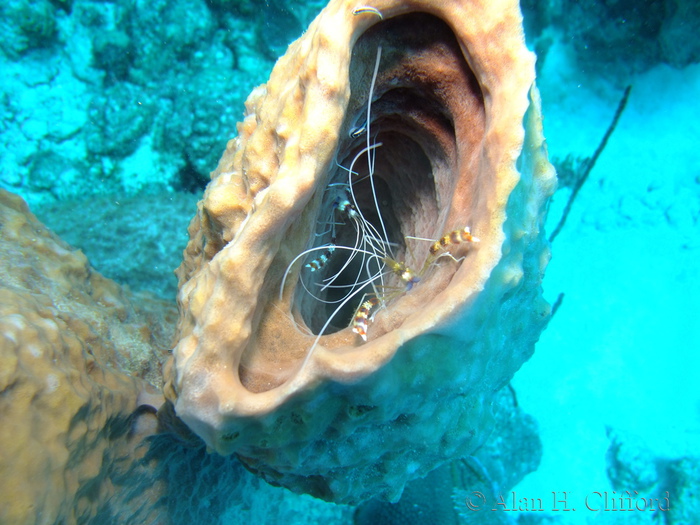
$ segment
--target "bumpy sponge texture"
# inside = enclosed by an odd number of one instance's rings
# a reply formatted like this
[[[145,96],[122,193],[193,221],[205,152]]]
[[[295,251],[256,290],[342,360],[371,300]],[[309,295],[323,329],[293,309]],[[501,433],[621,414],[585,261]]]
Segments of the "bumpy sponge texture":
[[[35,219],[21,198],[0,190],[0,374],[0,481],[0,522],[17,524],[44,523],[83,523],[96,516],[131,515],[143,502],[159,498],[157,483],[135,494],[116,496],[115,486],[124,482],[124,471],[134,468],[144,451],[137,448],[142,436],[153,431],[138,423],[137,408],[145,398],[156,399],[155,390],[143,378],[157,375],[168,338],[163,322],[171,313],[168,308],[147,308],[160,303],[141,297],[142,306],[136,308],[125,291],[93,270],[82,253],[72,249]]]
[[[333,0],[277,63],[267,84],[252,92],[238,136],[228,145],[189,229],[191,237],[180,272],[178,341],[165,374],[165,393],[181,419],[213,449],[222,454],[235,454],[271,482],[336,502],[353,503],[376,495],[396,501],[405,483],[456,457],[466,456],[484,442],[492,426],[491,399],[530,355],[550,312],[539,287],[550,254],[542,229],[547,200],[555,187],[555,175],[546,157],[538,96],[534,83],[534,57],[525,47],[517,1],[467,0],[460,2],[380,0],[367,9],[347,0]],[[420,270],[421,282],[403,289],[398,278],[376,293],[383,295],[364,342],[352,332],[351,321],[323,322],[341,313],[304,291],[302,264],[289,264],[334,226],[344,235],[350,222],[335,226],[333,191],[347,183],[349,166],[367,144],[376,155],[373,170],[366,161],[355,163],[359,209],[385,216],[384,246],[396,246],[394,258]],[[427,248],[410,247],[412,237],[439,239],[445,232],[470,225],[480,244],[425,265]],[[360,185],[372,171],[379,204]],[[370,83],[381,47],[376,83]]]

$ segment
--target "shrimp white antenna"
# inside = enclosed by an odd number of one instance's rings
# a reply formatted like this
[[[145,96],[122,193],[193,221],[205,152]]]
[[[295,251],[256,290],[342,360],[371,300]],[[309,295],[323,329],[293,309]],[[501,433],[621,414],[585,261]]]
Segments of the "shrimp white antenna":
[[[329,317],[319,332],[314,342],[308,352],[301,365],[300,371],[303,370],[307,364],[313,352],[333,319],[352,298],[363,292],[364,287],[359,287],[346,297]],[[375,276],[370,279],[373,280]]]
[[[367,146],[367,150],[370,151],[371,108],[374,90],[378,73],[382,50],[382,46],[378,46],[376,59],[370,86],[368,98],[366,127]],[[370,156],[368,153],[368,166],[370,174],[374,172],[374,160],[370,160]]]
[[[333,246],[335,250],[348,250],[353,252],[353,256],[358,253],[362,253],[364,257],[368,257],[378,259],[379,257],[376,253],[367,251],[356,247],[351,247],[339,245],[325,244],[320,246],[307,249],[299,254],[290,262],[285,271],[282,281],[280,285],[279,298],[280,302],[283,298],[283,295],[285,283],[293,265],[301,258],[315,251],[326,250],[331,246]],[[320,300],[316,295],[311,292],[303,281],[303,279],[299,279],[306,291],[314,298]],[[363,286],[367,283],[361,284],[358,278],[357,282]],[[337,272],[333,278],[337,278]],[[328,286],[324,286],[323,291]],[[372,279],[377,278],[374,275]]]
[[[280,285],[279,298],[280,302],[283,298],[283,293],[286,280],[290,272],[293,265],[301,258],[313,252],[323,250],[327,250],[333,244],[326,244],[319,246],[315,247],[305,250],[298,255],[290,262],[285,271],[282,281]],[[334,248],[338,248],[337,246]]]
[[[333,275],[323,280],[328,284],[323,285],[320,291],[323,291],[330,286],[351,263],[354,259],[358,251],[354,251],[359,249],[361,234],[359,227],[356,230],[356,238],[355,243],[352,249],[353,250],[351,254],[345,261],[341,268]],[[359,280],[359,273],[357,278]]]
[[[371,80],[368,98],[367,113],[366,136],[367,136],[368,166],[370,181],[375,208],[377,212],[382,230],[383,238],[389,245],[388,234],[380,211],[375,187],[373,178],[375,165],[375,156],[369,152],[374,148],[370,148],[371,144],[371,107],[373,99],[375,86],[382,53],[382,47],[378,45],[377,53],[373,75]]]
[[[359,221],[362,225],[362,232],[371,232],[375,239],[377,238],[382,239],[381,235],[374,225],[368,221],[364,216],[355,195],[353,187],[352,174],[355,173],[353,169],[355,164],[362,155],[381,146],[383,143],[376,143],[364,148],[356,154],[351,163],[349,168],[345,168],[348,172],[348,188],[355,208],[359,217]],[[369,178],[374,192],[372,173],[371,173],[366,177]],[[383,220],[379,212],[379,218],[383,226]],[[388,238],[385,237],[387,246],[389,245]],[[383,240],[380,242],[384,243],[385,241]]]
[[[374,293],[378,295],[376,280],[380,282],[379,288],[384,288],[384,276],[387,259],[393,260],[393,253],[386,226],[382,217],[374,181],[375,162],[376,156],[374,150],[383,144],[372,143],[371,124],[371,110],[382,52],[381,45],[377,50],[377,54],[368,94],[366,123],[362,130],[366,135],[366,145],[353,159],[349,168],[340,167],[348,171],[348,188],[356,214],[352,219],[355,225],[357,235],[354,246],[336,246],[336,249],[350,250],[351,254],[346,260],[339,271],[329,278],[322,281],[322,291],[331,288],[350,288],[323,325],[301,365],[301,370],[305,368],[319,342],[334,319],[351,300],[363,292],[368,284],[372,286]],[[367,155],[368,174],[374,205],[381,227],[381,233],[364,215],[357,201],[353,186],[353,175],[359,175],[354,170],[355,164],[363,154]],[[357,256],[361,256],[360,269],[352,284],[335,285],[340,275]],[[281,297],[285,281],[292,265],[302,256],[315,250],[310,248],[298,256],[290,263],[280,288]],[[357,14],[370,11],[380,13],[373,8],[359,8],[352,13]],[[352,138],[360,137],[359,129],[356,134],[351,133]],[[314,297],[317,297],[308,290],[302,280],[305,289]],[[377,267],[375,271],[372,267],[373,260]],[[332,302],[322,300],[326,305]],[[366,278],[362,279],[363,271]],[[318,249],[326,249],[325,246]]]

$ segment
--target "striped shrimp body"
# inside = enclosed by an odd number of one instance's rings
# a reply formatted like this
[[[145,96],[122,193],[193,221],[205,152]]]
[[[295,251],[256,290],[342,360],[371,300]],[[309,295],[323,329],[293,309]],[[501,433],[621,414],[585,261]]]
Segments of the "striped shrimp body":
[[[467,246],[480,242],[480,239],[472,234],[469,227],[453,230],[445,234],[436,240],[426,238],[409,236],[408,239],[430,242],[429,252],[424,264],[418,275],[422,277],[433,264],[441,257],[448,257],[457,262],[464,258],[457,259],[452,252],[463,244]]]
[[[429,251],[431,257],[436,258],[444,254],[452,255],[447,251],[451,246],[456,246],[464,242],[472,243],[479,242],[479,238],[472,235],[469,227],[466,227],[454,230],[446,234],[432,244]],[[440,250],[445,250],[441,255]]]
[[[429,268],[439,257],[446,256],[457,260],[449,250],[462,244],[467,243],[471,244],[479,242],[479,238],[471,234],[469,226],[448,232],[437,240],[428,239],[412,238],[431,242],[428,252],[428,256],[424,265],[418,273],[414,271],[404,263],[387,256],[379,257],[387,269],[386,273],[391,273],[399,277],[404,284],[404,288],[388,295],[379,293],[375,285],[375,296],[361,304],[353,320],[352,331],[360,335],[363,341],[367,340],[368,325],[374,316],[370,316],[371,310],[378,305],[384,306],[394,298],[402,293],[409,292],[415,285],[419,283]]]
[[[362,302],[353,319],[352,326],[352,331],[360,336],[363,341],[367,342],[367,332],[369,323],[372,319],[374,315],[370,315],[372,309],[379,305],[385,306],[394,296],[399,295],[404,292],[410,291],[414,285],[418,283],[420,279],[405,263],[395,260],[389,257],[382,257],[381,261],[388,267],[390,272],[399,277],[405,284],[405,289],[400,290],[395,293],[387,295],[380,295],[374,286],[376,295]]]
[[[360,336],[363,341],[367,342],[367,335],[368,325],[373,316],[370,315],[373,308],[374,308],[381,303],[377,297],[370,297],[370,298],[361,303],[354,317],[352,327],[352,331]]]
[[[309,268],[309,272],[314,272],[322,269],[327,263],[330,259],[336,247],[335,243],[335,239],[333,239],[325,252],[315,259],[305,265],[305,268]]]
[[[411,290],[413,286],[420,281],[420,276],[416,275],[405,263],[397,261],[388,257],[383,257],[382,260],[389,268],[391,272],[398,276],[402,281],[406,283],[406,291]]]
[[[335,200],[333,204],[333,209],[337,210],[340,215],[354,220],[358,219],[359,215],[355,206],[348,197],[342,198],[339,195]]]

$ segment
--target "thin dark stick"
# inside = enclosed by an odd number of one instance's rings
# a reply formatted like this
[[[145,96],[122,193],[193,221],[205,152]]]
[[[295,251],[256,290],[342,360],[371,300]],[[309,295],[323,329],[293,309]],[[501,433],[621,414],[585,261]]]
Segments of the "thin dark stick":
[[[550,321],[556,313],[561,305],[564,298],[565,293],[560,293],[551,309]]]
[[[632,87],[630,84],[626,89],[616,111],[615,115],[602,140],[592,158],[588,161],[583,175],[579,178],[574,187],[559,222],[549,238],[551,244],[563,227],[569,214],[574,201],[580,190],[587,179],[595,164],[598,158],[604,149],[608,140],[615,128],[621,115],[625,108]]]

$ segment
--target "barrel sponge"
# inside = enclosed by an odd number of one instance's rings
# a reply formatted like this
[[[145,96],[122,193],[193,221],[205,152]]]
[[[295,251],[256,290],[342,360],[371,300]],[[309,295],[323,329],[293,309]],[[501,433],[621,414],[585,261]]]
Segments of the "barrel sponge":
[[[368,5],[346,0],[332,0],[274,67],[268,82],[251,93],[237,137],[229,142],[191,224],[184,261],[178,271],[180,317],[173,356],[165,368],[165,394],[179,416],[214,452],[238,455],[247,467],[272,483],[335,502],[353,503],[375,496],[396,501],[407,481],[424,475],[450,459],[469,455],[486,440],[492,427],[491,400],[530,355],[551,311],[541,294],[541,279],[550,254],[542,229],[547,203],[557,181],[546,154],[532,54],[525,48],[519,4],[513,0],[377,0]],[[323,281],[315,281],[303,263],[322,254],[331,230],[336,247],[328,265],[335,269],[337,289],[357,293],[343,304],[320,297]],[[342,266],[374,283],[365,289],[380,303],[368,318],[367,342],[353,332],[353,318],[365,290],[342,278]],[[378,251],[414,269],[420,280],[409,284],[388,267],[381,280],[357,254],[350,239],[358,230],[367,258],[379,261]],[[449,256],[430,259],[426,241],[467,226],[480,241],[470,247],[448,243]],[[364,230],[349,215],[341,216],[338,198],[348,193],[352,181],[355,206],[365,217]],[[307,258],[294,259],[307,249],[314,249]]]
[[[0,189],[0,413],[0,522],[16,524],[55,523],[85,523],[98,516],[135,515],[141,506],[144,521],[150,511],[156,515],[152,502],[161,497],[155,482],[136,495],[117,490],[117,486],[135,481],[140,474],[138,463],[146,448],[140,446],[143,436],[154,433],[155,417],[139,418],[137,408],[146,399],[158,399],[144,378],[160,372],[160,353],[168,342],[166,323],[169,308],[157,309],[158,302],[141,299],[136,307],[127,292],[92,269],[83,254],[61,241],[32,215],[21,198]],[[133,477],[123,475],[127,470],[134,473]]]

